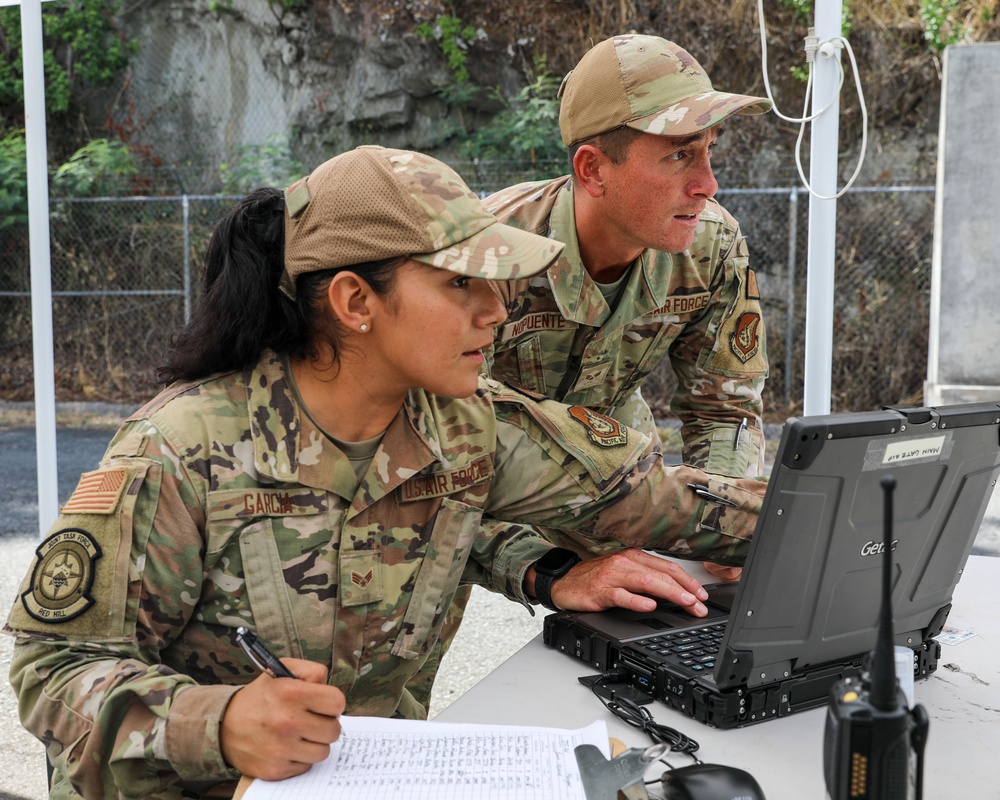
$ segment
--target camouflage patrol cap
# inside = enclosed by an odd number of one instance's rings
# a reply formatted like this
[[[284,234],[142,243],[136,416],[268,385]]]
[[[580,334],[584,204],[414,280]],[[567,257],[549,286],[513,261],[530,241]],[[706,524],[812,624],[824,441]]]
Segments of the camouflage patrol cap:
[[[456,172],[441,162],[421,153],[365,145],[330,159],[285,190],[285,272],[281,280],[281,290],[290,297],[295,297],[295,278],[304,273],[405,256],[425,264],[470,277],[503,280],[533,275],[546,269],[563,250],[564,244],[498,222]]]
[[[624,126],[648,133],[665,136],[686,136],[714,126],[733,114],[760,114],[770,110],[772,103],[766,98],[725,93],[714,90],[706,72],[689,53],[670,41],[650,35],[619,35],[603,41],[593,47],[564,79],[560,91],[560,129],[563,142],[568,146],[593,136]]]

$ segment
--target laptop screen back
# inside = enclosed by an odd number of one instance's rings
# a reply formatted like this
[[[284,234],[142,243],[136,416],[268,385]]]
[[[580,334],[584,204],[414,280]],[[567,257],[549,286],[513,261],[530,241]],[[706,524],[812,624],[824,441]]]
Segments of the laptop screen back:
[[[715,674],[719,686],[765,685],[808,667],[854,657],[873,648],[878,624],[884,532],[884,475],[894,476],[892,549],[893,609],[896,643],[916,646],[944,623],[953,591],[970,551],[1000,470],[1000,405],[978,404],[927,409],[891,410],[790,419],[786,422],[757,529]]]

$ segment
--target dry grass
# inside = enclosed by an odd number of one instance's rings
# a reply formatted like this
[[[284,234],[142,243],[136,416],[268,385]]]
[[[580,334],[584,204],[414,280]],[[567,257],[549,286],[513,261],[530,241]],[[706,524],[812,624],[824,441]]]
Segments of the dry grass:
[[[109,404],[95,404],[70,402],[57,404],[56,419],[56,426],[89,429],[115,429],[120,425],[126,415],[132,411],[130,407],[113,407]],[[0,430],[7,430],[17,428],[31,428],[35,426],[36,413],[30,403],[12,403],[0,401]]]

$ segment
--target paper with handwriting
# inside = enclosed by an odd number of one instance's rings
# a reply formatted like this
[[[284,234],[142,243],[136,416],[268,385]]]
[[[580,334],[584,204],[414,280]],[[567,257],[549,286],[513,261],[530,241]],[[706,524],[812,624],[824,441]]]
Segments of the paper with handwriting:
[[[341,737],[332,747],[330,756],[301,775],[277,783],[254,779],[244,795],[244,800],[334,800],[339,797],[359,800],[465,800],[586,800],[574,752],[576,745],[587,743],[597,745],[607,759],[610,755],[607,727],[602,720],[577,730],[534,727],[448,723],[343,716]]]

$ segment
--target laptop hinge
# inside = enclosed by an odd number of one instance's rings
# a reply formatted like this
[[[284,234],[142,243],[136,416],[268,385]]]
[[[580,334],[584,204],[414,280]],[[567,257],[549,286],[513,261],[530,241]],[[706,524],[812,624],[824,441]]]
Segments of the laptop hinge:
[[[897,405],[888,405],[881,407],[885,410],[893,411],[904,416],[910,425],[921,425],[926,424],[932,420],[934,414],[933,409],[928,407]]]
[[[939,635],[942,631],[947,621],[952,606],[950,603],[940,607],[923,632],[923,640],[931,639]]]
[[[740,687],[745,686],[749,683],[750,672],[753,666],[753,656],[751,651],[737,651],[726,646],[722,663],[716,670],[716,682],[721,688]]]

